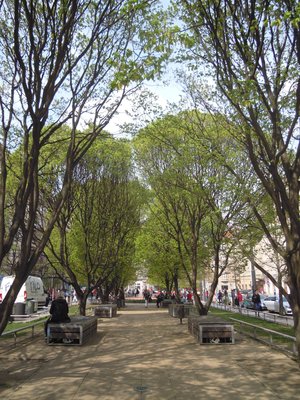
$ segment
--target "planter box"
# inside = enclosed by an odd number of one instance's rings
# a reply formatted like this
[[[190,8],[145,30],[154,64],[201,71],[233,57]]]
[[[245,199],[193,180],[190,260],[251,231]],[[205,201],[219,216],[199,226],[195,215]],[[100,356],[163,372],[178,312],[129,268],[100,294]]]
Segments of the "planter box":
[[[174,304],[175,302],[175,300],[169,299],[164,299],[163,301],[162,299],[161,306],[164,308],[168,308],[170,304]]]
[[[97,332],[97,317],[92,317],[78,316],[76,317],[72,317],[70,322],[60,323],[49,323],[47,329],[47,345],[82,345],[89,337]]]
[[[229,322],[218,317],[210,316],[190,316],[188,319],[188,329],[191,334],[195,337],[200,344],[235,344],[234,333],[234,326]]]
[[[187,318],[195,308],[193,305],[187,304],[170,304],[169,307],[169,315],[176,318]]]
[[[94,309],[94,316],[104,318],[112,318],[116,316],[117,314],[117,304],[101,304],[103,305],[96,306]]]

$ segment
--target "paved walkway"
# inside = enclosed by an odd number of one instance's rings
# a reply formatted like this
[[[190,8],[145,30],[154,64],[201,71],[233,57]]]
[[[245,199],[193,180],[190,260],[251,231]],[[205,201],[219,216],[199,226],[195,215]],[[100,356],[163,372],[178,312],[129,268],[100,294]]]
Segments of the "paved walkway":
[[[147,310],[142,304],[138,305],[129,304],[126,309],[119,312],[117,318],[109,319],[98,319],[98,334],[83,346],[47,346],[39,335],[31,344],[20,345],[8,354],[0,353],[0,400],[59,400],[63,399],[86,400],[186,400],[232,400],[239,399],[244,400],[252,398],[267,400],[295,400],[300,398],[300,371],[296,363],[286,356],[254,341],[237,336],[235,345],[199,345],[188,332],[186,319],[181,326],[178,320],[169,316],[166,309],[157,309],[153,303]]]

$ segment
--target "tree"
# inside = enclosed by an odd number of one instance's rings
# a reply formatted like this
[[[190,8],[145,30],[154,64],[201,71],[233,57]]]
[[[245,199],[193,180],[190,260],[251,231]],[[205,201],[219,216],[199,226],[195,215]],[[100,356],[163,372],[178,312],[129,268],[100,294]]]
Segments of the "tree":
[[[195,140],[195,130],[200,130],[203,124],[210,133],[210,138],[217,137],[221,140],[222,147],[226,136],[220,134],[221,128],[217,129],[206,116],[202,116],[202,125],[196,125],[199,121],[194,113],[181,113],[176,116],[170,116],[149,126],[136,137],[136,147],[138,161],[154,192],[165,222],[163,226],[176,245],[181,264],[194,294],[196,305],[200,314],[206,314],[211,303],[219,278],[231,262],[230,257],[237,243],[231,239],[232,233],[239,222],[245,202],[244,195],[239,186],[234,185],[226,169],[217,159],[220,155],[215,147]],[[209,298],[206,304],[202,303],[198,293],[198,276],[200,270],[204,274],[205,270],[213,273],[213,278]],[[232,160],[233,152],[228,148],[225,155]],[[245,171],[244,181],[250,177]]]
[[[136,241],[136,253],[135,258],[137,263],[144,266],[147,270],[147,274],[149,281],[162,288],[165,288],[168,294],[174,289],[178,301],[180,297],[179,290],[179,279],[182,278],[182,271],[180,267],[180,261],[175,243],[172,240],[167,232],[168,230],[168,223],[164,220],[162,211],[159,206],[155,204],[155,196],[154,199],[149,200],[149,211]]]
[[[93,290],[97,289],[103,301],[108,301],[108,296],[126,283],[126,276],[132,261],[135,236],[140,224],[140,208],[137,183],[133,178],[132,172],[130,143],[122,141],[114,140],[109,137],[105,140],[96,141],[75,169],[71,193],[62,212],[61,212],[47,246],[47,252],[48,258],[58,274],[61,270],[68,277],[68,281],[75,289],[79,302],[80,314],[85,315],[86,302],[89,295]]]
[[[17,240],[19,248],[19,257],[14,267],[15,281],[0,307],[0,334],[5,327],[16,297],[19,290],[41,255],[60,212],[67,198],[72,179],[72,171],[97,137],[101,134],[125,96],[144,79],[152,79],[159,71],[168,54],[163,31],[165,20],[163,14],[155,8],[156,1],[134,0],[82,1],[78,0],[56,1],[42,1],[7,0],[0,3],[0,112],[1,119],[0,172],[0,266]],[[53,211],[44,222],[44,231],[37,233],[36,228],[40,223],[40,180],[44,170],[40,156],[43,149],[51,147],[53,159],[60,144],[55,141],[55,134],[64,124],[68,124],[69,130],[64,140],[67,144],[60,176],[57,182]],[[20,151],[21,172],[17,177],[12,197],[7,198],[7,183],[10,175],[14,173],[11,158],[18,147]]]
[[[298,3],[286,0],[278,1],[234,2],[229,0],[217,1],[193,1],[185,0],[177,5],[182,8],[182,17],[190,29],[191,37],[185,37],[185,41],[192,50],[194,58],[204,68],[214,76],[219,94],[222,98],[223,112],[227,111],[228,118],[233,124],[232,134],[246,149],[256,174],[271,200],[285,240],[284,247],[276,240],[262,214],[253,206],[253,209],[259,222],[275,251],[284,259],[287,266],[290,292],[289,299],[293,312],[296,337],[300,354],[300,231],[299,204],[300,156],[300,144],[297,124],[299,120],[300,106],[300,80],[299,75],[300,53],[300,11]]]

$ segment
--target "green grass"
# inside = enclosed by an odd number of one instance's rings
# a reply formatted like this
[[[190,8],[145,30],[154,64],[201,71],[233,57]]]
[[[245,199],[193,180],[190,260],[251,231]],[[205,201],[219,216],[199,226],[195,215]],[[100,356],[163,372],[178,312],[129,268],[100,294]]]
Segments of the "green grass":
[[[41,324],[47,320],[49,316],[50,315],[46,315],[44,316],[40,316],[42,317],[29,321],[13,321],[12,323],[8,323],[4,331],[4,332],[8,332],[19,328],[23,328],[27,326],[29,326],[35,323],[41,322]],[[78,305],[73,305],[69,307],[69,315],[71,316],[78,315],[79,313],[79,309]]]
[[[230,310],[223,310],[212,308],[211,307],[210,312],[213,315],[222,317],[224,319],[231,321],[230,318],[234,318],[243,322],[246,322],[257,326],[261,328],[269,329],[286,335],[295,336],[295,332],[294,327],[277,324],[273,322],[266,321],[262,319],[254,317],[250,317],[245,315],[229,311]]]
[[[23,321],[15,321],[11,323],[8,324],[5,329],[4,332],[8,332],[19,328],[24,328],[24,327],[32,325],[32,324],[45,321],[45,320],[49,317],[45,316],[34,320],[22,322]]]
[[[277,323],[263,320],[254,316],[252,317],[237,313],[226,310],[222,310],[214,308],[211,308],[210,313],[211,315],[218,316],[233,323],[236,330],[242,334],[247,335],[274,347],[281,351],[287,352],[294,357],[295,346],[295,342],[291,339],[265,331],[259,328],[266,329],[293,337],[295,337],[295,331],[293,327],[289,326],[281,325]],[[256,327],[244,325],[232,320],[231,318],[254,325]]]

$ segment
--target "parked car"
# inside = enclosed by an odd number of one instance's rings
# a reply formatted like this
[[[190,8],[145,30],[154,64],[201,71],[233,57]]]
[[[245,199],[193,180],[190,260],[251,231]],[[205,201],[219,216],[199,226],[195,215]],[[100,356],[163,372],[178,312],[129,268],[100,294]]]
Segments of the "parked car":
[[[251,291],[252,292],[248,292],[247,296],[244,298],[242,306],[248,309],[255,309],[255,305],[252,300],[253,292]],[[266,311],[267,309],[266,305],[265,304],[265,299],[268,297],[260,293],[260,298],[261,302],[260,311]]]
[[[279,313],[279,296],[270,296],[266,298],[265,298],[264,302],[266,307],[269,312],[274,312]],[[284,315],[292,315],[292,310],[290,306],[290,305],[285,297],[283,297],[283,307]]]

